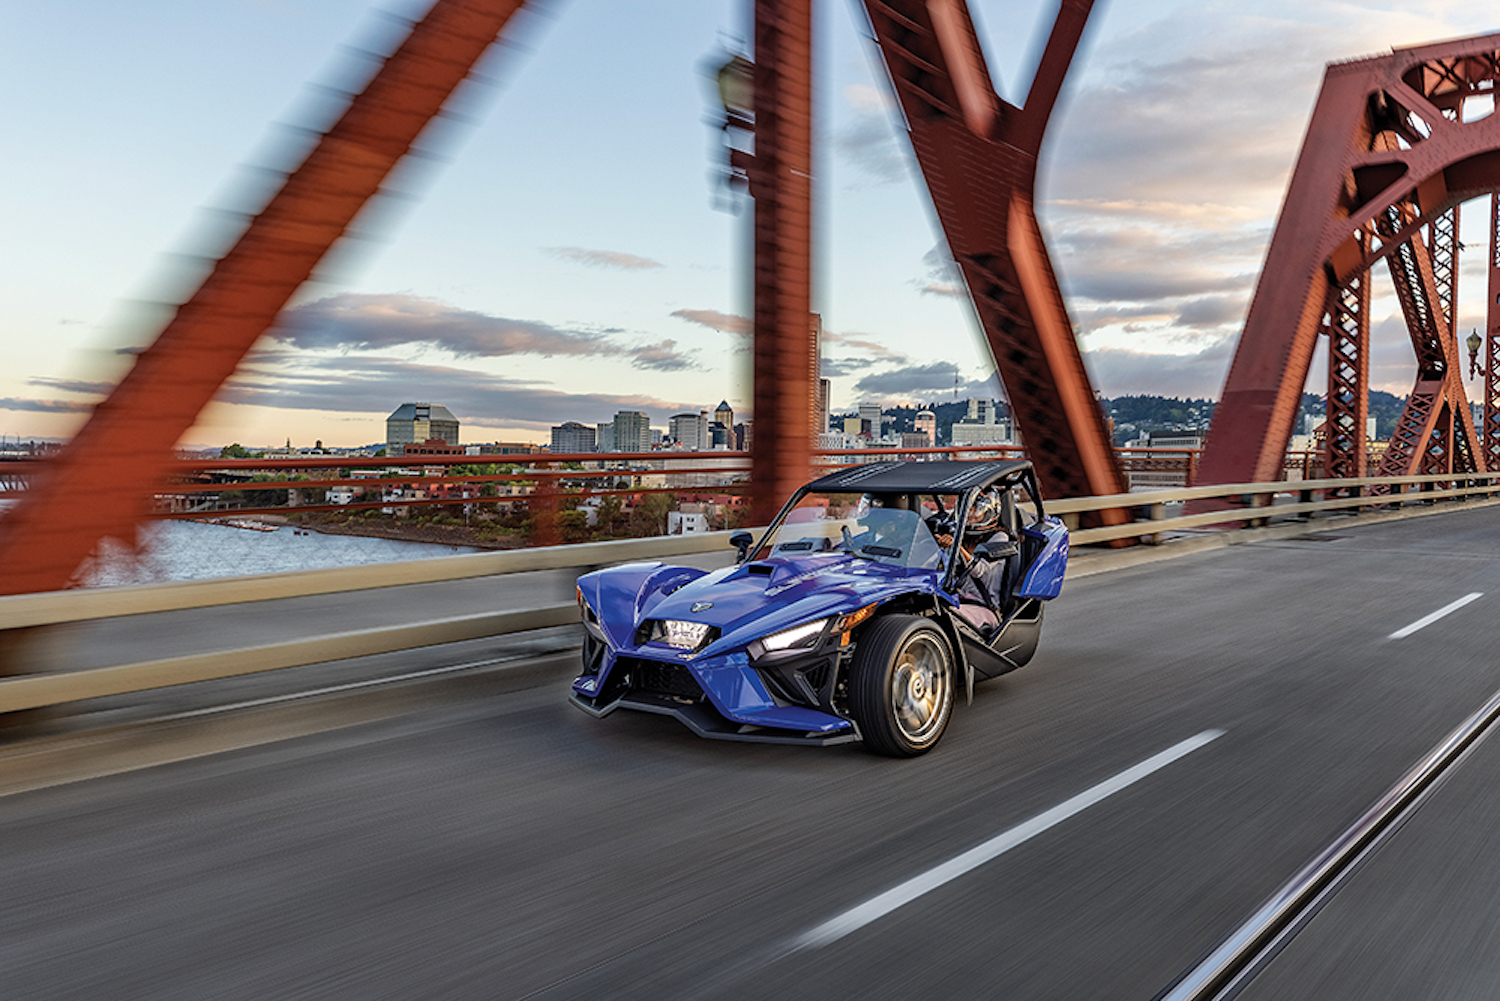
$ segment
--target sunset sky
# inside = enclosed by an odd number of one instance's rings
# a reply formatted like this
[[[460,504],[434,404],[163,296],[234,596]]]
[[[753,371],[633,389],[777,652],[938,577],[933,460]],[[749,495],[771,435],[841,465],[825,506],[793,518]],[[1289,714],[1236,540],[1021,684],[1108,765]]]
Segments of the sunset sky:
[[[484,76],[421,144],[433,154],[407,166],[357,225],[363,236],[338,250],[183,443],[359,445],[383,439],[385,416],[405,400],[443,402],[464,422],[464,441],[543,439],[552,423],[607,421],[617,409],[646,409],[658,427],[679,410],[749,405],[747,203],[718,186],[722,149],[706,72],[748,35],[748,5],[740,0],[564,0],[536,5],[482,67]],[[62,1],[7,4],[0,16],[0,92],[8,134],[0,169],[0,435],[66,437],[168,316],[267,193],[312,128],[324,128],[340,105],[330,92],[356,85],[426,4],[351,0]],[[1217,396],[1325,63],[1500,27],[1488,5],[1444,1],[1373,3],[1276,0],[1251,4],[1116,0],[1098,6],[1045,146],[1038,211],[1096,384],[1103,392]],[[824,369],[837,407],[953,397],[998,392],[968,304],[953,276],[857,3],[826,0],[818,6],[816,310],[825,317]],[[1019,101],[1054,6],[999,0],[972,0],[1002,97]],[[1411,388],[1411,354],[1393,295],[1375,300],[1372,383],[1402,395]],[[1460,330],[1482,324],[1485,229],[1482,211],[1467,213]]]

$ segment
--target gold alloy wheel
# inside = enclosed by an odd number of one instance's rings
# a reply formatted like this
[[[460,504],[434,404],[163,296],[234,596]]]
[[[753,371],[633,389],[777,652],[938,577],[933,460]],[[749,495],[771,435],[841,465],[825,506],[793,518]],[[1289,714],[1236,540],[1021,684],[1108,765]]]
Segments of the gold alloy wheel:
[[[920,745],[933,738],[942,728],[951,705],[951,672],[948,668],[947,655],[934,634],[924,631],[912,636],[899,652],[891,673],[891,700],[895,723],[905,738],[913,744]]]

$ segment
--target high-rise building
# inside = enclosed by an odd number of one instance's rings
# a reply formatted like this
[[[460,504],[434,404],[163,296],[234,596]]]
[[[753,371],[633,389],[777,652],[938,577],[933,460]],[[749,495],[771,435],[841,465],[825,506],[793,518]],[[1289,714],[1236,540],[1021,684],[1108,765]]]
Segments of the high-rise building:
[[[451,445],[459,445],[460,422],[446,407],[423,402],[401,404],[387,419],[386,449],[388,455],[403,455],[405,445],[423,443],[430,439],[440,439]]]
[[[669,422],[669,436],[682,444],[684,450],[694,452],[708,450],[710,443],[707,411],[701,411],[697,414],[687,413],[673,416]]]
[[[615,443],[614,422],[596,424],[596,451],[603,453],[612,453],[616,451]]]
[[[915,416],[914,425],[916,432],[926,435],[928,447],[933,447],[935,443],[936,420],[935,413],[929,410],[922,410]]]
[[[613,450],[617,452],[650,452],[650,434],[649,417],[646,413],[635,411],[619,411],[615,416],[613,422]]]
[[[597,429],[577,422],[571,421],[551,428],[551,452],[558,454],[590,453],[596,451]]]
[[[955,445],[1014,444],[1008,419],[988,424],[965,421],[954,423],[951,430],[951,444]]]
[[[726,401],[721,401],[720,405],[715,409],[712,420],[722,425],[726,428],[732,429],[734,422],[734,417],[733,410]]]
[[[811,409],[809,420],[814,447],[817,447],[817,436],[827,428],[827,394],[824,382],[821,378],[821,315],[814,313],[810,315],[811,331],[808,364],[809,405]]]
[[[883,432],[882,428],[881,409],[879,403],[863,403],[858,406],[858,416],[860,420],[869,422],[869,435],[873,438],[880,438]]]
[[[968,412],[965,422],[986,425],[993,425],[997,423],[998,413],[994,401],[986,399],[971,398],[968,402]]]

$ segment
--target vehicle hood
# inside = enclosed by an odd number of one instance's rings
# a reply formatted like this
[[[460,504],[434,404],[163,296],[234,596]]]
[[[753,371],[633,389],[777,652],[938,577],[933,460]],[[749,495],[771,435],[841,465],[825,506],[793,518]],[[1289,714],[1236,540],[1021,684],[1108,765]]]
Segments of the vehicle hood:
[[[706,573],[688,568],[657,565],[613,568],[580,578],[580,587],[599,616],[606,634],[617,647],[633,646],[637,628],[647,620],[673,619],[705,623],[718,628],[719,636],[698,654],[704,656],[732,651],[759,637],[811,620],[849,611],[915,590],[933,593],[937,585],[936,571],[895,567],[842,553],[790,558],[770,558]],[[627,622],[625,593],[630,597]]]

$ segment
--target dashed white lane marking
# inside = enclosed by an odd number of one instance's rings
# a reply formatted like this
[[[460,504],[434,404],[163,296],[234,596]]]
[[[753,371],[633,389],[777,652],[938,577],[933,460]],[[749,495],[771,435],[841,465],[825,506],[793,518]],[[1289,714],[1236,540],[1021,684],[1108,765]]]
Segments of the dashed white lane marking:
[[[997,857],[1223,735],[1224,730],[1206,730],[1167,749],[965,852],[807,931],[791,943],[790,951],[827,946]]]
[[[1472,592],[1390,634],[1388,639],[1400,639],[1410,635],[1474,601],[1483,596],[1481,592]]]

